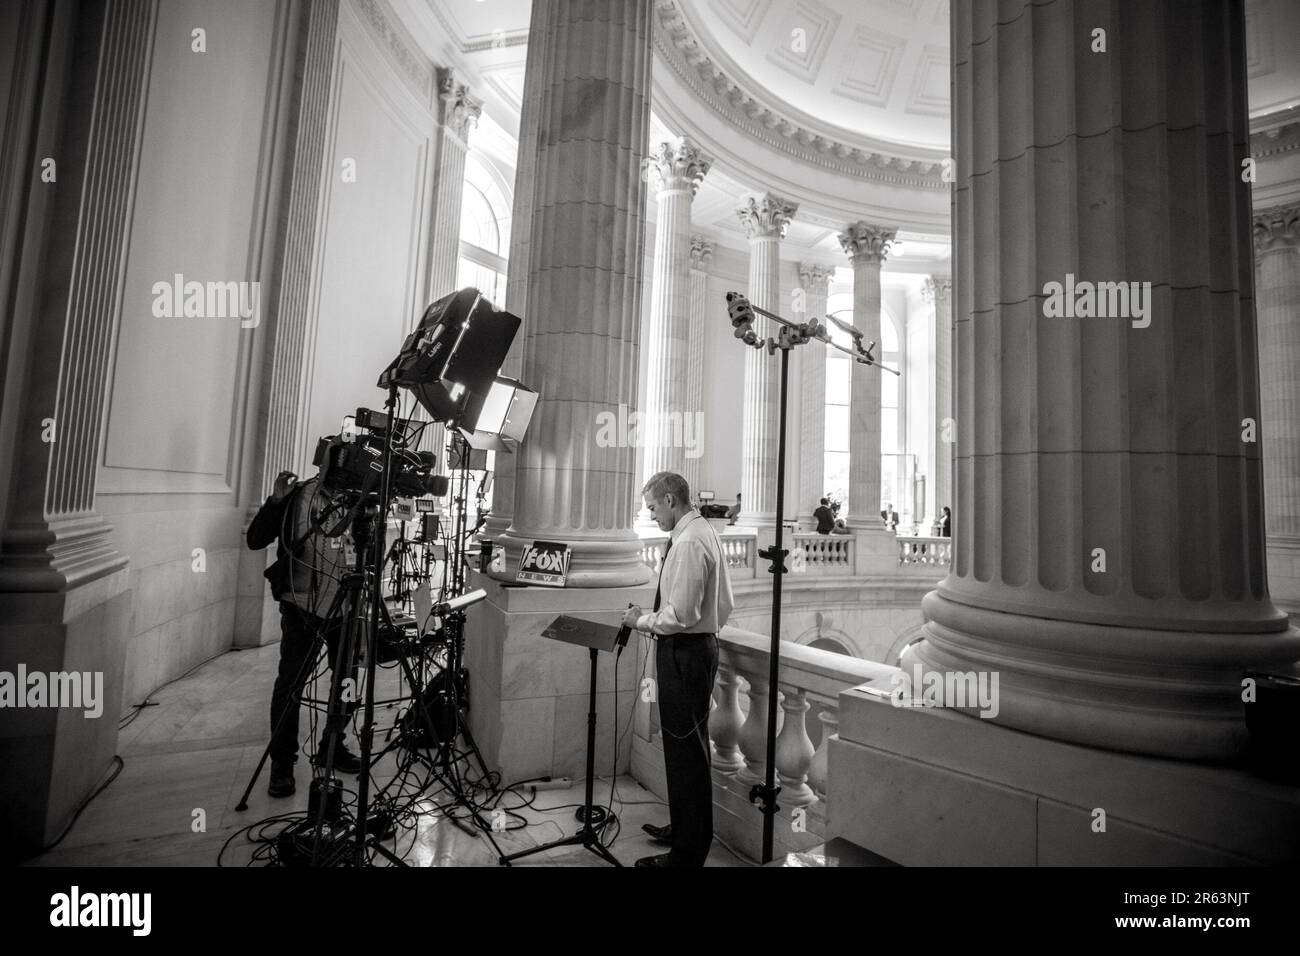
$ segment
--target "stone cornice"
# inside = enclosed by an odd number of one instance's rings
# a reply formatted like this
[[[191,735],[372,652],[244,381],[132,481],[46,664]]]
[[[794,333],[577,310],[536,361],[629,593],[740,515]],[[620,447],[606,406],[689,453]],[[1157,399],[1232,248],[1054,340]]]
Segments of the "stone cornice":
[[[855,144],[828,136],[783,114],[747,90],[712,59],[694,35],[679,0],[656,0],[657,27],[654,38],[656,50],[679,78],[702,102],[723,120],[758,141],[805,162],[843,174],[892,185],[947,190],[951,185],[942,179],[942,160],[912,159],[892,154],[869,143]]]
[[[1300,121],[1269,126],[1250,135],[1250,154],[1256,160],[1275,157],[1300,150]]]
[[[736,210],[737,215],[748,238],[774,237],[783,238],[788,224],[797,211],[797,204],[769,193],[747,196]]]
[[[414,51],[420,48],[396,19],[385,0],[356,0],[355,7],[362,15],[362,19],[403,76],[413,87],[423,100],[427,101],[434,81],[434,71],[432,63]]]

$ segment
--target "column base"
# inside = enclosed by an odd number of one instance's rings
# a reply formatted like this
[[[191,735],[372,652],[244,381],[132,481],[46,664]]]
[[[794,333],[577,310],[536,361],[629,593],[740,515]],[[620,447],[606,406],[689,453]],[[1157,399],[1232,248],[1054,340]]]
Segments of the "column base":
[[[1300,789],[1258,778],[1244,769],[1121,754],[1042,738],[948,710],[893,707],[875,693],[890,694],[892,678],[884,678],[840,694],[840,728],[829,744],[827,839],[842,838],[903,865],[1116,866],[1209,866],[1300,863]]]
[[[0,670],[16,677],[21,664],[28,674],[78,673],[91,675],[92,702],[82,693],[81,706],[50,706],[69,702],[46,697],[46,706],[6,709],[0,730],[0,802],[6,809],[0,824],[0,858],[19,859],[37,852],[63,833],[80,803],[98,786],[116,750],[123,695],[124,666],[133,598],[125,568],[105,574],[89,574],[85,584],[59,593],[0,593]],[[27,699],[28,688],[16,688]]]
[[[899,662],[914,684],[934,673],[939,683],[958,691],[955,675],[973,675],[990,689],[995,715],[981,720],[1043,736],[1113,750],[1180,759],[1225,760],[1239,756],[1248,740],[1240,686],[1244,670],[1286,668],[1300,657],[1300,630],[1229,634],[1119,627],[1010,614],[956,603],[932,591],[922,600],[925,639],[906,648]],[[966,697],[959,708],[971,714],[980,712]]]
[[[653,588],[578,588],[506,587],[485,575],[472,571],[467,586],[487,589],[488,599],[467,611],[465,664],[470,674],[470,727],[490,769],[499,770],[506,782],[546,775],[584,776],[590,671],[588,650],[542,637],[542,630],[561,614],[612,624],[619,623],[628,604],[648,605],[653,599]],[[617,722],[621,749],[617,759],[618,773],[629,767],[631,734],[625,734],[640,687],[644,638],[634,633],[617,667]],[[615,725],[615,655],[600,651],[597,672],[597,772],[605,776],[615,765],[612,747]]]

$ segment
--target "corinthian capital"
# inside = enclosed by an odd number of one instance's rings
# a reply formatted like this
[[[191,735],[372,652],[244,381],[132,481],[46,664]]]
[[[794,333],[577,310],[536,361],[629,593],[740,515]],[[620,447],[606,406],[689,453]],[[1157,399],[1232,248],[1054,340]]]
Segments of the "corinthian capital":
[[[482,111],[482,102],[469,94],[469,87],[460,82],[452,70],[444,67],[437,70],[439,90],[440,109],[439,122],[462,140],[466,140],[470,128],[476,126]]]
[[[834,268],[816,263],[800,262],[797,267],[801,285],[808,292],[820,295],[829,293],[829,284],[834,275]]]
[[[736,211],[749,239],[774,236],[780,238],[784,237],[787,226],[797,210],[797,204],[769,193],[747,197]]]
[[[1256,211],[1253,218],[1253,227],[1255,250],[1257,254],[1279,248],[1300,248],[1300,204],[1293,204]]]
[[[851,260],[883,263],[896,234],[896,229],[873,225],[863,221],[848,225],[838,237],[843,251]]]
[[[950,297],[952,281],[949,277],[926,276],[921,289],[923,300],[928,304],[933,304],[937,301],[942,301]]]
[[[712,164],[712,159],[704,154],[700,147],[685,137],[676,141],[659,143],[651,153],[650,164],[656,175],[659,190],[689,190],[693,197]]]
[[[713,243],[699,235],[692,235],[690,242],[690,263],[692,269],[702,270],[707,269],[711,262],[713,255]]]

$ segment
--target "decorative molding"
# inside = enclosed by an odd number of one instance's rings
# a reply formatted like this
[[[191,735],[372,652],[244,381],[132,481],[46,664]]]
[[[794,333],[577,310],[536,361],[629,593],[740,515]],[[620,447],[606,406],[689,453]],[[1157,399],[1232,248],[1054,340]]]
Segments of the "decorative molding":
[[[951,185],[942,180],[942,160],[907,159],[869,145],[854,145],[829,137],[797,123],[760,101],[714,63],[693,34],[679,0],[655,0],[658,25],[654,35],[656,50],[677,76],[722,121],[754,139],[802,161],[846,175],[893,185],[949,191]]]
[[[1289,122],[1270,126],[1258,132],[1252,132],[1250,139],[1250,154],[1255,160],[1274,157],[1300,149],[1300,122]],[[1259,125],[1267,125],[1272,117],[1263,117]]]
[[[526,46],[529,35],[527,28],[510,32],[504,32],[473,40],[466,39],[461,45],[462,53],[471,54],[493,49],[500,49],[518,46]],[[430,4],[436,8],[437,4]]]
[[[459,82],[456,74],[451,68],[440,67],[436,70],[440,104],[438,114],[438,122],[457,137],[463,143],[467,143],[469,130],[477,125],[482,113],[482,101],[472,96],[467,85]]]
[[[797,211],[798,204],[769,193],[748,196],[735,211],[748,239],[771,237],[784,238],[787,226]]]
[[[1300,204],[1290,204],[1257,211],[1253,214],[1253,236],[1256,255],[1277,249],[1300,249]]]
[[[386,0],[353,0],[357,10],[362,14],[361,18],[374,34],[404,77],[408,80],[423,100],[427,101],[434,81],[434,71],[432,63],[415,52],[419,47],[391,13]]]
[[[671,190],[689,191],[693,198],[713,162],[696,143],[683,137],[674,142],[661,142],[652,150],[650,166],[655,172],[658,189],[662,191]]]
[[[881,107],[887,106],[907,45],[906,39],[859,25],[854,32],[852,55],[846,56],[845,69],[839,81],[832,90],[833,94],[858,102]],[[864,69],[874,62],[877,66],[874,76],[868,76]],[[855,69],[864,71],[856,74]]]
[[[691,268],[697,270],[707,270],[711,264],[714,250],[714,244],[701,235],[692,235],[690,241],[690,258]]]
[[[952,282],[950,278],[934,276],[927,276],[923,281],[921,292],[923,300],[928,304],[936,304],[936,291],[940,299],[950,297]]]
[[[897,229],[873,225],[864,221],[859,221],[848,226],[838,237],[841,247],[847,256],[856,263],[860,261],[882,263],[886,260],[889,249],[897,234]]]
[[[833,9],[815,0],[795,0],[786,14],[784,24],[778,35],[787,39],[768,52],[767,60],[801,81],[810,84],[814,83],[829,50],[832,38],[840,27],[842,16]],[[795,29],[804,30],[804,49],[798,52],[788,40],[793,38]]]

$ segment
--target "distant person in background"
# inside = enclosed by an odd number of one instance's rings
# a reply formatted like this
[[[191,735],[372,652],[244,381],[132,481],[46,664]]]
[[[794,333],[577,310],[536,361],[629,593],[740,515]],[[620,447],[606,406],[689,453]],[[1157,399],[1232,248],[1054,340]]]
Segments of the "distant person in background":
[[[892,532],[896,532],[899,521],[898,513],[893,508],[892,503],[887,503],[885,508],[880,512],[882,520],[886,529]]]
[[[942,514],[940,522],[940,537],[951,537],[951,512],[948,506],[942,507]]]
[[[812,513],[817,522],[816,531],[819,534],[829,534],[835,524],[835,518],[829,506],[829,498],[821,497],[819,507]]]
[[[737,493],[735,504],[727,510],[726,516],[729,524],[735,524],[741,511],[741,494]]]
[[[834,525],[830,533],[838,535],[847,535],[851,533],[850,529],[846,525],[845,520],[841,518],[838,518],[834,520]]]

